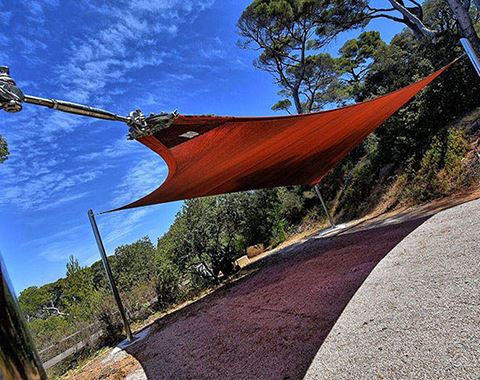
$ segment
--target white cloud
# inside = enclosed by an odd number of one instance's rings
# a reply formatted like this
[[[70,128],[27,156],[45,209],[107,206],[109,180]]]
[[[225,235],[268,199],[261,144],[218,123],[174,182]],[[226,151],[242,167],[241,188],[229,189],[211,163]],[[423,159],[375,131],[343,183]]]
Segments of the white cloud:
[[[188,74],[169,74],[168,76],[173,79],[176,80],[181,81],[185,81],[194,79],[194,77],[192,75]]]
[[[121,244],[121,239],[131,235],[135,230],[143,228],[142,222],[146,217],[148,213],[152,211],[148,209],[140,209],[138,210],[130,211],[123,214],[119,213],[106,215],[106,219],[104,228],[107,232],[104,237],[105,243],[112,245]]]
[[[18,5],[23,5],[24,11],[25,11],[30,22],[41,24],[45,23],[45,11],[51,8],[56,7],[60,4],[58,0],[31,0],[26,3]]]
[[[157,67],[163,63],[166,57],[171,58],[175,56],[167,49],[163,50],[159,42],[169,35],[174,36],[178,31],[179,25],[192,21],[198,13],[213,5],[214,0],[185,0],[153,1],[135,0],[137,1],[119,2],[114,6],[109,6],[90,8],[105,18],[106,28],[86,34],[83,39],[72,43],[69,48],[67,54],[70,58],[67,62],[56,67],[62,82],[66,88],[65,95],[80,102],[90,101],[108,84],[112,82],[118,83],[122,78],[126,78],[130,72],[140,70],[149,66]]]
[[[168,168],[160,159],[144,159],[127,172],[115,190],[112,195],[113,199],[111,203],[111,207],[119,207],[131,202],[149,193],[161,185],[168,175]]]
[[[100,175],[104,168],[100,167],[93,169],[82,167],[71,169],[63,169],[57,170],[60,162],[53,159],[41,161],[37,159],[30,163],[23,160],[13,160],[13,163],[7,161],[0,169],[0,175],[2,178],[2,185],[3,189],[0,204],[8,204],[22,210],[37,211],[55,207],[69,203],[82,198],[88,194],[85,191],[78,193],[76,189],[87,183],[92,181]]]
[[[57,198],[55,201],[47,203],[44,204],[37,209],[37,211],[41,211],[57,207],[62,206],[71,202],[76,201],[86,196],[90,192],[85,192],[81,193],[75,193],[61,197]]]
[[[86,153],[77,157],[78,161],[89,161],[97,159],[101,159],[103,161],[112,159],[116,159],[127,156],[134,156],[141,153],[141,152],[145,151],[145,147],[136,141],[129,140],[125,137],[115,141],[111,144],[106,146],[103,150]]]
[[[7,10],[2,10],[2,12],[0,12],[0,24],[2,24],[6,26],[10,24],[10,21],[12,16],[12,12],[6,11]]]
[[[40,251],[39,256],[42,257],[49,262],[66,262],[69,256],[72,255],[83,260],[80,261],[86,261],[82,259],[87,255],[93,253],[95,248],[95,243],[92,236],[92,242],[85,246],[85,242],[80,242],[76,240],[58,241],[53,242],[44,246]]]
[[[47,245],[54,242],[59,240],[61,238],[69,237],[73,235],[78,233],[83,227],[82,225],[74,225],[61,230],[53,234],[39,238],[31,240],[24,244],[25,247],[38,246]]]

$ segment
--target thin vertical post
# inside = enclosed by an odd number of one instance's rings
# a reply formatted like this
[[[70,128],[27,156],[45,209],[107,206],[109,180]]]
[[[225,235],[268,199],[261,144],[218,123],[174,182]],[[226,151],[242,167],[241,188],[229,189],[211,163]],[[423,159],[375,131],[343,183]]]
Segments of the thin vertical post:
[[[30,379],[47,380],[47,376],[39,356],[38,355],[26,323],[7,273],[4,263],[0,253],[0,358],[0,379]]]
[[[475,69],[478,75],[480,76],[480,59],[475,52],[471,44],[468,39],[464,38],[461,38],[460,41],[469,58]]]
[[[334,228],[336,227],[332,217],[321,194],[319,189],[318,184],[314,186],[314,189],[319,199],[328,218],[332,228]]]
[[[128,341],[132,341],[133,338],[128,319],[117,288],[115,283],[109,262],[107,256],[103,243],[96,221],[95,216],[91,208],[88,212],[88,214],[92,228],[97,244],[102,260],[107,277],[115,300],[123,322],[127,338]]]

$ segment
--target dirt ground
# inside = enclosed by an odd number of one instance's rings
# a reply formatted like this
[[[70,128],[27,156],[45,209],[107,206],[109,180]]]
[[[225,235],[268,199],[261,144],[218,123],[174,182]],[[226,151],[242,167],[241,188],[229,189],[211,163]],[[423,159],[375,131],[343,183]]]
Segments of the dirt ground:
[[[439,210],[479,197],[479,191],[464,194],[424,206],[368,218],[352,223],[351,227],[336,236],[317,238],[311,236],[294,239],[290,246],[277,250],[252,266],[252,273],[233,283],[153,323],[147,336],[115,355],[108,354],[94,360],[66,378],[85,379],[142,379],[146,377],[150,379],[302,379],[326,337],[351,298],[380,260],[406,236]]]

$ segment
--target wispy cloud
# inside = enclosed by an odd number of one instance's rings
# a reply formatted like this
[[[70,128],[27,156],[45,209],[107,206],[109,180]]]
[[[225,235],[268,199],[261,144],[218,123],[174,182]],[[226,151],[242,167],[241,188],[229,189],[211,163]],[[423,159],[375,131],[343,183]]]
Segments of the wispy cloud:
[[[168,173],[168,167],[159,159],[144,159],[128,171],[112,194],[112,198],[111,207],[118,207],[127,204],[149,193],[158,187],[165,180]]]
[[[1,170],[3,190],[0,205],[7,204],[22,210],[37,211],[44,210],[62,205],[77,200],[86,196],[88,192],[76,192],[75,189],[84,184],[92,181],[102,173],[102,168],[83,170],[79,169],[75,170],[68,169],[56,170],[57,163],[53,159],[51,164],[45,163],[42,165],[34,165],[30,167],[24,167],[21,172],[17,172],[18,165],[7,166]],[[18,166],[24,166],[23,163]]]
[[[137,230],[143,229],[143,225],[142,221],[144,221],[147,214],[153,210],[145,209],[138,209],[140,210],[129,211],[127,215],[121,214],[108,215],[108,219],[105,223],[104,228],[107,232],[104,237],[105,244],[114,245],[121,244],[122,239],[130,235]]]
[[[127,77],[129,72],[140,70],[149,66],[155,67],[161,65],[168,56],[171,60],[176,55],[158,43],[168,35],[175,36],[178,31],[179,25],[191,22],[200,12],[213,5],[214,0],[163,0],[157,1],[136,0],[132,1],[120,1],[113,6],[93,7],[92,9],[106,19],[105,24],[109,26],[104,29],[85,34],[83,40],[71,43],[67,54],[70,58],[68,62],[57,67],[60,78],[68,90],[64,94],[79,101],[89,101],[109,83],[113,81],[117,83],[122,79]],[[143,48],[140,54],[139,47]]]
[[[148,67],[160,67],[167,58],[171,59],[176,55],[158,43],[168,37],[175,36],[180,25],[190,22],[202,11],[213,5],[214,0],[170,0],[158,1],[127,0],[92,6],[90,2],[81,1],[86,10],[103,21],[97,28],[85,27],[84,31],[72,37],[63,54],[64,59],[52,67],[57,79],[57,95],[73,101],[90,102],[98,106],[111,107],[115,98],[127,92],[132,93],[131,82],[136,73]],[[99,144],[78,148],[66,145],[65,136],[98,122],[94,120],[63,113],[40,110],[27,105],[20,114],[10,116],[3,124],[6,129],[12,155],[10,160],[0,168],[0,178],[3,194],[0,204],[8,204],[22,210],[38,211],[72,203],[89,194],[89,188],[85,186],[99,177],[108,166],[108,162],[122,158],[142,157],[141,150],[146,150],[140,144],[121,138],[99,150]],[[117,206],[151,190],[165,177],[160,160],[156,164],[144,160],[137,166],[138,160],[122,161],[123,168],[131,166],[129,179],[123,179],[112,195]],[[43,41],[28,34],[22,35],[13,35],[13,41],[0,37],[0,45],[16,45],[21,55],[29,57],[30,62],[43,58],[47,39]],[[34,28],[44,23],[48,13],[61,4],[55,0],[36,0],[29,3],[24,13]],[[169,80],[190,80],[190,74],[174,74]],[[11,22],[11,12],[3,12],[0,22],[6,24]],[[39,75],[37,84],[44,80]]]
[[[84,242],[81,242],[77,240],[68,240],[56,241],[46,245],[39,251],[39,256],[50,262],[64,262],[72,255],[78,258],[83,262],[89,257],[91,256],[92,252],[95,252],[95,243],[92,237],[92,241],[86,246]]]
[[[127,156],[134,156],[145,150],[145,147],[139,143],[135,141],[128,140],[124,137],[108,145],[101,150],[96,151],[83,154],[78,156],[77,159],[80,161],[89,161],[97,159],[101,159],[103,161],[107,160],[116,159]]]
[[[73,225],[75,226],[66,227],[50,235],[30,240],[24,244],[25,247],[40,246],[45,246],[62,238],[69,237],[76,235],[83,227],[82,225]]]
[[[27,3],[19,5],[23,6],[24,10],[26,13],[28,18],[30,22],[42,24],[45,22],[45,14],[48,9],[59,5],[59,0],[32,0]]]

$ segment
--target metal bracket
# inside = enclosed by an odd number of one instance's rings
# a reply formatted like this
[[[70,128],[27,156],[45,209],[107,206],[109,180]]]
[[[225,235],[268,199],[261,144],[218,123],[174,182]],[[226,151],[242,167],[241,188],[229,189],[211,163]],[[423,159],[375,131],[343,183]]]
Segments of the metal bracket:
[[[147,118],[139,109],[130,113],[129,118],[127,122],[129,129],[128,139],[132,140],[137,139],[155,134],[158,131],[162,129],[168,128],[172,123],[175,118],[178,117],[178,112],[174,111],[171,113],[167,113],[163,112],[158,114],[151,113]]]
[[[10,77],[9,68],[5,66],[0,66],[0,107],[7,112],[12,113],[18,112],[22,110],[22,104],[25,99],[23,92],[17,87],[15,81]]]

